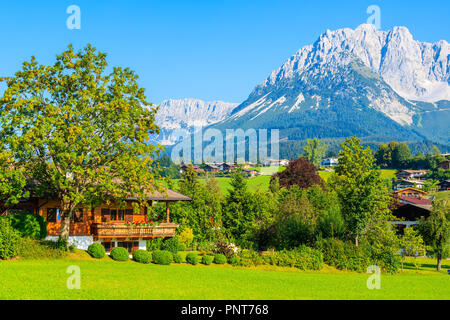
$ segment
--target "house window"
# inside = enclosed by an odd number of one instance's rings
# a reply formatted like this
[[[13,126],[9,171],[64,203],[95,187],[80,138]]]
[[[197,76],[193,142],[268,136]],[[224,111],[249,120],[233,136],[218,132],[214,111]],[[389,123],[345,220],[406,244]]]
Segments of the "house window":
[[[50,222],[57,222],[55,221],[60,220],[60,209],[58,208],[47,208],[47,221]]]
[[[131,253],[139,248],[139,242],[137,241],[128,241],[124,242],[118,242],[118,247],[122,247],[126,249],[131,255]]]
[[[132,216],[134,210],[130,209],[102,209],[102,222],[115,221],[126,221],[126,216]]]
[[[115,243],[113,242],[102,242],[102,244],[105,248],[105,252],[109,252],[108,253],[115,247]]]
[[[73,220],[76,224],[77,223],[83,222],[83,209],[75,209],[73,213]]]

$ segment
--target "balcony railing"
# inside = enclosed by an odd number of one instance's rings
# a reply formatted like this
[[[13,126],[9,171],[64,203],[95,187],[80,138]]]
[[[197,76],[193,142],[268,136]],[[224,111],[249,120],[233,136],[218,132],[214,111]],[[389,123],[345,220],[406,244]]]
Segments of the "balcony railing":
[[[127,238],[131,237],[138,238],[171,237],[175,236],[176,229],[179,225],[172,223],[162,223],[158,225],[154,226],[128,226],[124,223],[97,223],[93,225],[94,229],[94,236],[101,238]]]

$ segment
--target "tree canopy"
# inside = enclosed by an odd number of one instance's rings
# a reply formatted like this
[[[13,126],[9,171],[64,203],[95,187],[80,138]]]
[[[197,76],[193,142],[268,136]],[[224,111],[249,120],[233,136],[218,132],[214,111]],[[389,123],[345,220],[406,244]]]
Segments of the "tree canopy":
[[[389,205],[390,203],[390,194],[388,189],[381,176],[380,170],[376,167],[374,158],[370,148],[363,148],[356,136],[346,140],[342,145],[342,151],[339,152],[339,161],[334,173],[330,178],[329,182],[338,195],[346,224],[351,237],[358,243],[358,239],[366,230],[370,222],[379,219],[381,217],[390,215]]]
[[[0,100],[0,136],[4,149],[8,151],[14,162],[14,170],[21,170],[29,185],[33,182],[33,194],[37,196],[53,195],[61,200],[61,238],[67,240],[72,212],[76,206],[86,206],[111,200],[121,200],[132,195],[144,204],[146,193],[156,188],[155,174],[151,167],[160,147],[149,143],[149,135],[159,133],[159,128],[154,124],[156,108],[146,101],[145,90],[138,85],[138,77],[131,69],[115,67],[108,73],[106,55],[89,45],[77,53],[71,45],[62,54],[58,55],[53,65],[42,65],[33,57],[12,77],[0,78],[6,83],[7,88]],[[8,178],[2,170],[0,179]]]

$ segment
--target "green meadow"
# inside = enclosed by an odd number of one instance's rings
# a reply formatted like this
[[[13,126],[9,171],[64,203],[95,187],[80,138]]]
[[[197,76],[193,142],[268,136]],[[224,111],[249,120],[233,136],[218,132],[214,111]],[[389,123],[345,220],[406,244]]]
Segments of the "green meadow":
[[[307,272],[291,268],[284,268],[269,266],[248,268],[225,265],[198,265],[194,266],[183,263],[166,266],[151,264],[140,264],[133,261],[117,262],[107,257],[98,260],[91,258],[83,251],[77,249],[77,253],[71,253],[68,258],[52,260],[22,260],[0,261],[0,299],[170,299],[305,299],[450,299],[450,276],[445,273],[450,267],[449,259],[443,262],[443,272],[434,271],[436,260],[420,258],[421,267],[415,271],[411,259],[406,265],[406,270],[395,275],[381,274],[381,289],[368,290],[367,285],[368,274],[341,271],[326,266],[321,271]],[[70,275],[66,273],[68,266],[79,266],[81,276],[80,289],[67,289],[67,282]]]
[[[277,167],[263,167],[255,169],[260,169],[263,174],[255,177],[247,178],[247,184],[250,190],[254,192],[258,190],[264,192],[268,190],[271,176],[275,172],[273,168],[279,168]],[[227,194],[227,190],[231,188],[230,183],[232,178],[228,177],[216,177],[217,180],[222,193],[223,195]],[[391,179],[395,177],[396,170],[387,169],[383,169],[381,172],[383,178],[387,179]],[[319,175],[325,180],[328,180],[332,173],[332,171],[319,171]],[[201,182],[205,183],[206,179],[200,179]],[[174,179],[175,185],[178,181],[178,179]],[[283,170],[285,168],[281,167],[279,170]]]

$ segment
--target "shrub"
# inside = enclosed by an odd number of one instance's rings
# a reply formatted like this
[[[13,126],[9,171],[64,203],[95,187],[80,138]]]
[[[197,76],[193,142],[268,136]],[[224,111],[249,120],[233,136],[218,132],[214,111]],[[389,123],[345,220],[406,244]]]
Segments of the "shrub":
[[[242,266],[247,266],[245,267],[251,266],[255,266],[259,265],[264,264],[264,260],[263,259],[259,254],[259,253],[253,250],[244,250],[237,255],[239,258],[236,264]]]
[[[116,247],[111,250],[110,256],[113,260],[120,261],[126,261],[129,259],[129,255],[128,250],[122,247]]]
[[[164,265],[170,265],[173,261],[173,257],[172,253],[166,250],[155,250],[157,251],[153,251],[152,254],[153,262],[157,264]]]
[[[44,239],[47,235],[47,228],[45,219],[41,216],[36,214],[28,213],[17,213],[19,214],[14,214],[4,217],[11,221],[11,226],[19,232],[22,237],[28,237],[36,239]]]
[[[93,258],[97,258],[99,259],[104,257],[105,255],[105,249],[103,245],[99,243],[94,243],[89,246],[87,251]]]
[[[70,252],[73,252],[71,253],[75,252],[76,248],[74,244],[70,245],[69,248]]]
[[[161,249],[164,250],[171,252],[173,254],[177,253],[178,251],[178,239],[176,236],[165,240],[162,244]]]
[[[11,225],[11,220],[2,218],[4,219],[0,219],[0,259],[8,259],[17,256],[20,243],[22,239],[21,238],[19,232],[14,229]]]
[[[225,255],[221,254],[216,254],[214,257],[214,261],[212,261],[216,264],[223,264],[227,263],[227,260]]]
[[[317,242],[316,246],[323,254],[324,262],[329,265],[341,270],[348,270],[360,272],[366,272],[367,268],[371,263],[371,259],[366,247],[361,246],[357,247],[351,242],[345,242],[334,239],[324,239]]]
[[[226,256],[226,257],[230,257],[239,252],[240,252],[240,248],[235,245],[236,244],[230,243],[222,239],[220,239],[214,244],[214,249],[212,250],[216,253],[222,254]]]
[[[234,266],[239,265],[240,261],[238,260],[240,260],[238,256],[234,255],[232,257],[231,255],[228,259],[228,263]]]
[[[38,240],[27,237],[24,237],[20,243],[18,250],[18,254],[21,258],[26,259],[57,259],[62,258],[67,256],[67,251],[65,248],[61,250],[57,246],[56,242],[52,241],[48,241]]]
[[[181,243],[179,243],[178,246],[178,251],[186,251],[186,249],[187,249],[185,245]]]
[[[263,261],[270,264],[285,267],[294,267],[303,270],[321,270],[323,267],[323,254],[319,250],[313,249],[305,246],[301,246],[292,250],[284,250],[270,254],[264,257]]]
[[[137,262],[147,264],[151,262],[152,260],[152,256],[148,251],[139,249],[140,250],[135,250],[132,255],[133,256],[133,260]]]
[[[203,263],[201,264],[209,265],[211,264],[214,258],[213,256],[209,255],[204,255],[202,258],[201,262]]]
[[[57,248],[61,250],[63,250],[67,251],[68,249],[68,245],[67,240],[66,240],[59,238],[55,243],[54,241],[56,248]]]
[[[380,266],[381,269],[389,273],[394,274],[400,269],[401,265],[401,261],[400,257],[396,255],[391,252],[384,252],[380,254],[373,258],[373,264]]]
[[[176,263],[182,263],[183,261],[181,254],[177,253],[173,254],[173,261]]]
[[[198,264],[199,260],[199,257],[197,253],[191,252],[186,255],[186,262],[190,264],[194,265]]]
[[[163,238],[155,238],[157,239],[149,240],[146,243],[146,247],[148,251],[162,250],[161,249],[163,241]]]
[[[188,247],[191,245],[194,238],[193,232],[191,228],[187,227],[185,229],[178,234],[178,241]],[[184,250],[179,250],[182,251]]]

